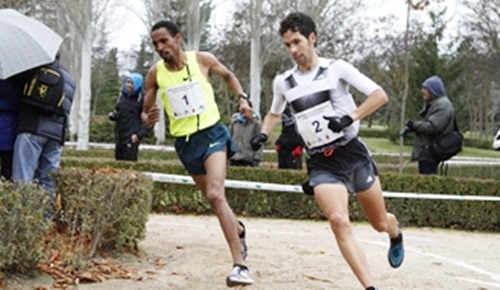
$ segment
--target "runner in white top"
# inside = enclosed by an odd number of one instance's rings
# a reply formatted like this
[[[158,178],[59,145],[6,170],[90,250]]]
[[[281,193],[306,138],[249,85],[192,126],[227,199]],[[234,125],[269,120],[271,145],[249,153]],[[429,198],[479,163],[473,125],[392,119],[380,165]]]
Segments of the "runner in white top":
[[[318,58],[317,64],[307,72],[301,72],[298,66],[276,77],[273,84],[274,95],[270,110],[272,114],[279,115],[283,112],[287,102],[292,103],[299,131],[302,135],[311,139],[309,143],[305,140],[309,149],[330,143],[337,137],[344,135],[343,144],[357,136],[359,128],[358,120],[341,132],[337,133],[328,130],[328,121],[322,116],[336,116],[341,117],[355,110],[356,105],[349,91],[349,83],[367,96],[381,87],[360,72],[350,64],[344,61],[322,58]],[[331,136],[330,140],[323,137],[319,143],[314,141],[319,135]],[[321,97],[325,95],[325,100]]]
[[[370,153],[358,136],[359,120],[371,114],[387,102],[388,98],[382,88],[345,61],[320,58],[315,49],[317,37],[314,21],[308,16],[302,13],[291,13],[280,23],[280,34],[289,54],[297,65],[290,70],[277,76],[274,81],[274,94],[271,107],[264,120],[261,133],[252,138],[251,144],[255,151],[266,142],[269,134],[279,123],[287,102],[291,104],[292,112],[296,120],[297,129],[306,144],[309,157],[307,163],[309,179],[303,186],[305,194],[314,195],[317,203],[328,220],[342,254],[356,276],[365,289],[376,289],[365,255],[353,235],[349,218],[348,201],[348,193],[355,194],[368,220],[377,231],[389,233],[390,241],[388,257],[390,265],[395,268],[400,266],[404,258],[403,238],[397,219],[393,214],[387,212],[377,171]],[[368,97],[357,107],[349,92],[349,85],[353,86]]]

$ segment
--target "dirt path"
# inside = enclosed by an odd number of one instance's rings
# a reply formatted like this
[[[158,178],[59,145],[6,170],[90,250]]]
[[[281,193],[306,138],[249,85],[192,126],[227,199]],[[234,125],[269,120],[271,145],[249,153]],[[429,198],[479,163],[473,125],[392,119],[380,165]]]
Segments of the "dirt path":
[[[416,289],[421,290],[450,289],[473,290],[500,289],[500,234],[490,234],[445,230],[414,228],[405,228],[406,259],[403,265],[397,270],[390,268],[386,258],[388,240],[386,235],[377,233],[368,224],[355,224],[354,232],[366,254],[379,287],[384,290]],[[121,261],[127,269],[137,269],[132,280],[112,280],[101,283],[81,285],[74,288],[83,290],[182,289],[226,289],[225,278],[231,269],[231,258],[217,220],[214,216],[151,215],[147,225],[147,238],[139,244],[147,256],[140,259],[125,259]],[[242,218],[248,228],[249,265],[256,283],[246,289],[271,289],[275,290],[308,289],[362,289],[341,256],[327,222]],[[21,282],[23,289],[31,289],[35,286],[44,286],[50,289],[51,279],[41,277],[34,281]]]

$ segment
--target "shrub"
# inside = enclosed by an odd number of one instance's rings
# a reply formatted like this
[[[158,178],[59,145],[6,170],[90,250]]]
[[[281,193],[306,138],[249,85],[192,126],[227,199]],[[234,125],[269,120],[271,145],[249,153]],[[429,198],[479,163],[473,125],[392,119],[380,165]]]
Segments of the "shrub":
[[[145,225],[151,208],[152,194],[152,180],[137,172],[106,168],[90,169],[73,168],[60,170],[57,175],[57,191],[61,193],[61,202],[62,208],[56,219],[59,226],[66,234],[74,237],[75,245],[80,247],[77,260],[83,261],[94,255],[97,250],[119,250],[125,248],[135,248],[138,241],[144,238],[145,232]],[[85,246],[90,237],[90,246]]]
[[[17,184],[0,180],[0,269],[7,271],[16,271],[23,272],[32,270],[36,268],[36,264],[42,256],[42,248],[45,236],[48,232],[50,227],[50,222],[44,221],[44,217],[51,206],[49,195],[46,191],[34,184]]]

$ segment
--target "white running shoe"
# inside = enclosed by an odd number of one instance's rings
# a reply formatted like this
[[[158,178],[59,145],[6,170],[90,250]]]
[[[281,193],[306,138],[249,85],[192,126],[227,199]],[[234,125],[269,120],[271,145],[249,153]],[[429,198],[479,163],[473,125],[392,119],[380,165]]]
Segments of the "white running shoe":
[[[249,270],[247,267],[239,265],[234,265],[231,274],[227,277],[226,281],[227,287],[245,286],[253,284],[254,282],[252,278]]]

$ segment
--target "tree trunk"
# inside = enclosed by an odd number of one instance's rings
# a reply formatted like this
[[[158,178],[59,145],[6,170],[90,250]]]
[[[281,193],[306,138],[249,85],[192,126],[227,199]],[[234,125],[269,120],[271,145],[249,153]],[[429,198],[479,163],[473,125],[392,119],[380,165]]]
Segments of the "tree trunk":
[[[82,46],[81,57],[81,76],[79,88],[80,94],[80,105],[79,110],[77,150],[88,150],[89,146],[89,126],[90,114],[91,92],[91,71],[92,49],[92,28],[91,23],[92,1],[85,1],[84,8],[84,24],[82,23],[85,27]]]
[[[263,0],[251,0],[251,7],[252,5],[251,14],[251,52],[250,63],[251,61],[250,70],[250,96],[254,111],[260,114],[261,88],[261,68],[260,45],[261,31],[260,27],[260,23]]]
[[[189,0],[188,6],[188,10],[186,28],[187,32],[186,39],[186,49],[189,50],[195,50],[195,51],[199,50],[200,41],[201,33],[200,8],[200,0]]]
[[[411,8],[410,3],[408,0],[407,9],[406,29],[405,36],[405,55],[404,59],[405,67],[405,77],[404,75],[405,80],[404,91],[402,98],[401,106],[400,125],[400,130],[404,129],[405,123],[405,114],[406,102],[409,89],[409,50],[410,50],[408,41],[410,30],[409,32],[410,26],[410,18]],[[403,156],[404,138],[400,136],[399,153],[399,173],[403,173]]]

